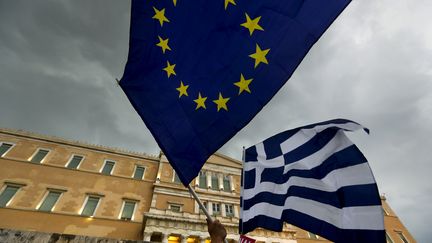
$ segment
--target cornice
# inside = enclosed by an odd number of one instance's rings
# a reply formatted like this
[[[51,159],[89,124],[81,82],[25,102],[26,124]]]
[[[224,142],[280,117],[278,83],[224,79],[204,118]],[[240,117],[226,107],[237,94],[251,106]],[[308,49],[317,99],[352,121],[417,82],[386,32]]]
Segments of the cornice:
[[[159,156],[146,154],[147,153],[142,153],[118,148],[105,146],[96,144],[92,144],[80,141],[74,140],[70,140],[54,136],[49,136],[27,131],[2,128],[0,128],[0,134],[3,134],[18,137],[36,140],[47,142],[55,143],[65,145],[103,152],[116,154],[125,156],[130,157],[134,157],[138,159],[145,159],[155,161],[159,161]]]

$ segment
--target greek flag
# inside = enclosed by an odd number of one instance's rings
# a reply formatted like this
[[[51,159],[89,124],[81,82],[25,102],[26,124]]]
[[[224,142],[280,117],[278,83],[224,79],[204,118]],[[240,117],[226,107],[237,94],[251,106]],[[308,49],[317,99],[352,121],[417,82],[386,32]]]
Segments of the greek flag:
[[[369,134],[369,130],[355,122],[343,119],[337,119],[288,130],[276,135],[246,150],[242,183],[240,233],[244,234],[259,227],[275,231],[282,231],[284,221],[335,242],[385,242],[384,222],[380,197],[374,177],[366,159],[360,151],[346,136],[344,131],[351,131],[363,129]]]

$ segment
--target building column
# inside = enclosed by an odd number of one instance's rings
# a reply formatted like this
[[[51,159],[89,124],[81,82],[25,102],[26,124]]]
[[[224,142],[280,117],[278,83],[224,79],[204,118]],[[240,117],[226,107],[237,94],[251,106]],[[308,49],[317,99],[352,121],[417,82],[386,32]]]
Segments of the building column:
[[[219,190],[223,190],[224,189],[223,178],[223,174],[220,174],[219,172],[218,177],[218,181],[219,187],[218,185]]]
[[[178,238],[180,238],[180,243],[187,243],[187,240],[188,236],[182,235]]]
[[[197,177],[195,179],[195,186],[198,187],[199,187],[200,181],[200,173],[202,172],[199,172]]]
[[[151,207],[154,208],[156,207],[157,195],[156,193],[153,193],[151,204]]]
[[[144,232],[144,236],[143,240],[149,242],[150,242],[152,233],[146,232]]]
[[[165,233],[166,234],[162,234],[162,243],[168,243],[168,237],[169,235]]]
[[[207,188],[211,188],[212,184],[211,176],[211,172],[207,171],[206,174],[207,184]]]
[[[205,237],[200,237],[199,241],[201,242],[199,243],[205,243],[207,238]]]
[[[229,175],[229,179],[231,188],[231,192],[234,192],[235,191],[235,187],[232,175]]]
[[[195,200],[194,205],[194,212],[195,214],[199,214],[200,207],[199,206],[197,202]]]
[[[226,209],[225,211],[226,204],[225,203],[221,203],[221,215],[224,217],[226,217]]]
[[[163,164],[162,160],[160,160],[158,165],[159,165],[157,174],[156,183],[159,183],[160,181],[161,176],[162,174],[162,170]]]
[[[235,204],[233,209],[234,211],[234,216],[237,218],[239,218],[239,207],[236,205]]]
[[[213,203],[212,202],[208,202],[208,208],[207,209],[209,214],[212,215],[213,215]]]

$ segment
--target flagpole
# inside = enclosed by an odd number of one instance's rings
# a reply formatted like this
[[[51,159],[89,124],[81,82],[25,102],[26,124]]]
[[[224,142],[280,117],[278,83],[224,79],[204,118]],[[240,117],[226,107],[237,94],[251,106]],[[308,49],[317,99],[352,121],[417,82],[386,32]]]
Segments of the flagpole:
[[[198,204],[201,210],[203,211],[207,218],[208,220],[209,218],[210,222],[213,222],[213,218],[212,220],[211,216],[204,205],[202,203],[198,196],[189,183],[188,187],[187,187],[190,193],[194,198]]]
[[[240,195],[244,194],[243,193],[244,179],[244,173],[245,155],[245,148],[243,145],[242,158],[242,162],[241,179],[241,188]],[[240,217],[242,217],[243,213],[243,205],[244,205],[243,201],[241,201],[240,204],[241,204],[240,211]],[[243,228],[242,221],[240,225],[239,223],[239,232],[242,236],[243,232]],[[240,199],[243,200],[243,197],[240,197]]]
[[[207,210],[207,209],[202,203],[198,196],[194,190],[191,186],[190,183],[187,187],[190,193],[194,198],[198,204],[200,208],[204,213],[209,221],[212,222],[214,221],[211,216]],[[224,242],[227,243],[228,243],[227,239],[225,237]]]

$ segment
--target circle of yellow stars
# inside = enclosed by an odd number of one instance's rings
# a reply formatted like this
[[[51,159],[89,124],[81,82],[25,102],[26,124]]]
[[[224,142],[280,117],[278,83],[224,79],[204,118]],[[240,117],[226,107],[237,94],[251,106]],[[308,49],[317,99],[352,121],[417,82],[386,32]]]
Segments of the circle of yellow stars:
[[[245,22],[239,25],[248,30],[250,36],[252,36],[255,31],[265,31],[263,27],[260,24],[261,16],[250,17],[248,13],[245,13]],[[261,47],[256,42],[255,52],[250,54],[249,57],[254,60],[254,70],[261,64],[268,64],[267,56],[271,48],[265,49]],[[233,83],[239,89],[238,95],[241,95],[243,92],[252,93],[249,87],[254,78],[245,78],[242,72],[240,74],[240,80]],[[161,28],[164,27],[164,23],[168,23],[171,21],[166,17],[166,8],[159,9],[153,6],[154,14],[152,18],[159,22]],[[220,91],[217,99],[213,100],[217,107],[217,111],[223,110],[228,111],[228,103],[231,97],[224,97]],[[168,51],[172,51],[169,45],[169,37],[158,36],[158,41],[155,45],[161,48],[162,54],[166,54]],[[196,104],[195,110],[203,109],[207,109],[206,104],[208,97],[203,95],[201,92],[198,92],[197,98],[193,100]],[[176,75],[175,68],[176,64],[172,63],[167,59],[166,67],[162,69],[166,74],[168,79]],[[185,97],[189,97],[188,90],[189,86],[181,81],[180,84],[176,89],[179,94],[179,98]],[[230,7],[237,6],[235,0],[224,0],[224,7],[227,12]],[[177,6],[177,0],[173,0],[174,7]]]

